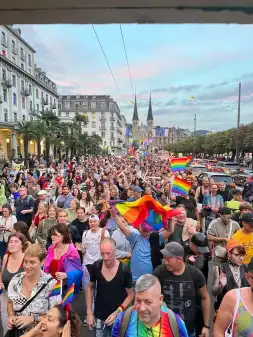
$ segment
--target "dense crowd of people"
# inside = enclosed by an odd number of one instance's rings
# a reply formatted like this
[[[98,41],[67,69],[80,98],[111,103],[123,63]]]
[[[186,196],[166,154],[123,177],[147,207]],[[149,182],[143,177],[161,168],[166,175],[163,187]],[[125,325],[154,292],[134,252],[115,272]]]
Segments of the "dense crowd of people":
[[[169,156],[148,154],[134,159],[127,156],[93,157],[82,157],[53,164],[48,168],[37,166],[18,172],[6,166],[3,170],[0,183],[0,248],[1,268],[0,283],[1,319],[3,334],[7,336],[80,337],[83,324],[98,337],[158,337],[211,336],[213,330],[214,336],[251,336],[253,324],[253,215],[251,203],[244,201],[243,191],[205,177],[201,182],[188,168],[183,172],[171,173]],[[115,206],[119,200],[133,203],[148,194],[166,209],[172,208],[177,211],[160,230],[152,230],[144,223],[137,228],[131,225]],[[171,186],[176,175],[192,186],[188,194],[172,193]],[[83,296],[83,312],[86,318],[83,322],[72,310],[76,299]],[[73,284],[75,297],[71,306],[63,307],[61,301]],[[61,293],[54,296],[50,295],[60,280]],[[214,299],[215,318],[213,323],[211,299]],[[207,281],[211,277],[211,288],[207,289]]]

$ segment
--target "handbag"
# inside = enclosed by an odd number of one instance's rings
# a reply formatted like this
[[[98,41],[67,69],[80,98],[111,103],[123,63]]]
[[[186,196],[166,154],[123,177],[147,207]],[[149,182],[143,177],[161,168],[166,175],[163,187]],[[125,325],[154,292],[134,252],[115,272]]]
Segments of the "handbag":
[[[14,313],[20,313],[24,311],[32,302],[42,291],[54,278],[52,277],[47,280],[47,283],[43,284],[42,286],[35,295],[26,302],[21,309],[18,310]],[[23,335],[26,331],[26,328],[20,329],[16,327],[12,328],[12,329],[7,331],[4,337],[19,337]]]
[[[226,256],[227,252],[226,247],[225,247],[218,245],[214,248],[214,252],[215,256],[216,256],[220,258],[224,258]],[[230,223],[230,227],[228,237],[230,240],[232,233],[232,223]]]

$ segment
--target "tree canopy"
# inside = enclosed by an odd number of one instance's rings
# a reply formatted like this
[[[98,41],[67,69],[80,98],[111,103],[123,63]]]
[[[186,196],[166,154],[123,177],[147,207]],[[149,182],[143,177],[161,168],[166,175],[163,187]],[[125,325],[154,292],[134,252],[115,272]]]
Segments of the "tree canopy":
[[[191,137],[179,142],[172,144],[167,145],[165,149],[172,152],[179,153],[190,154],[190,153],[211,155],[231,152],[235,153],[236,148],[237,130],[236,128],[232,128],[227,130],[219,132],[210,133],[204,136]],[[238,132],[240,147],[241,152],[253,152],[253,123],[245,125],[241,125]]]

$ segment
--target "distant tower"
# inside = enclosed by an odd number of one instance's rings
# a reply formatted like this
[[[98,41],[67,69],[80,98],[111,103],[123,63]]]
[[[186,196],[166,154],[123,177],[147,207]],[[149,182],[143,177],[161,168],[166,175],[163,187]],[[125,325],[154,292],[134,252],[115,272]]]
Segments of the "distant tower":
[[[134,140],[138,140],[138,134],[139,122],[138,113],[137,104],[136,95],[135,95],[134,112],[133,111],[132,126],[132,135]]]
[[[152,139],[153,134],[153,130],[154,122],[152,110],[151,94],[150,92],[149,106],[147,118],[147,123],[148,135],[148,139]]]

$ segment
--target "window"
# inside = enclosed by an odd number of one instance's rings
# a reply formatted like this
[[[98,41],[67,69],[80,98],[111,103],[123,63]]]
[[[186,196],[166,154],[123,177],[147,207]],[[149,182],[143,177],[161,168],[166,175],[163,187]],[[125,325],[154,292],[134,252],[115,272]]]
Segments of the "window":
[[[96,108],[96,102],[91,102],[91,109],[95,110]]]
[[[33,121],[33,117],[32,113],[29,114],[30,120],[31,121]]]
[[[14,122],[17,122],[17,114],[18,113],[14,112]]]
[[[36,99],[40,98],[39,97],[39,92],[37,88],[36,90]]]
[[[52,97],[50,97],[50,106],[52,106]]]
[[[26,120],[25,115],[22,115],[22,121],[25,121]]]
[[[38,105],[37,103],[36,108],[37,113],[39,113],[39,103]]]
[[[96,113],[94,112],[92,112],[92,118],[93,120],[96,119]]]
[[[104,138],[105,138],[105,132],[103,130],[101,133],[101,137]]]
[[[70,109],[70,102],[64,102],[64,106],[66,109]]]
[[[3,80],[6,80],[6,71],[3,67],[2,72],[2,76]]]
[[[32,88],[30,84],[29,86],[29,93],[31,96],[32,92]]]
[[[26,97],[22,96],[22,108],[25,109],[25,98]]]
[[[68,116],[69,118],[69,112],[65,112],[67,118]]]
[[[84,101],[83,104],[83,108],[88,109],[88,101]]]
[[[3,41],[1,42],[4,42],[6,38],[6,36],[5,32],[2,32],[2,39]]]
[[[20,56],[21,60],[25,61],[24,60],[24,50],[21,46],[20,51]]]
[[[12,75],[12,81],[13,87],[16,87],[16,76],[14,75]]]
[[[24,90],[24,82],[25,81],[21,80],[21,90]]]
[[[106,110],[106,103],[104,102],[100,102],[100,107],[102,110]]]
[[[4,109],[4,122],[8,122],[8,113],[7,109]]]
[[[43,100],[43,92],[41,90],[41,100]]]
[[[30,53],[29,55],[28,53],[28,65],[31,66],[32,66],[31,57]]]
[[[12,62],[15,63],[16,63],[16,61],[15,57],[12,57]]]
[[[46,93],[46,102],[48,105],[48,95]]]
[[[109,103],[109,110],[112,112],[114,112],[114,103],[110,102],[112,103]]]
[[[7,102],[7,89],[3,89],[3,96],[4,102]]]
[[[58,111],[58,117],[61,117],[61,111]]]
[[[92,128],[96,128],[96,122],[92,122]]]
[[[30,101],[29,106],[31,112],[32,110],[32,101]]]
[[[13,93],[13,104],[16,105],[17,105],[16,93]]]
[[[24,65],[25,64],[21,63],[21,69],[25,70],[24,69]]]

